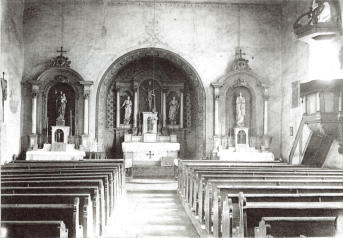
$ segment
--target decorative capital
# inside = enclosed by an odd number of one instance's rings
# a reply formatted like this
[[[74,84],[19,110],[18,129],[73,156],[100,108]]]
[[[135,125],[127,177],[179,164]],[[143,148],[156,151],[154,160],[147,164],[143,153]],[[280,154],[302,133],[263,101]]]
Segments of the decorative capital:
[[[60,56],[54,57],[54,58],[50,60],[49,66],[52,67],[69,68],[70,68],[71,61],[70,61],[68,57],[63,56],[59,55]]]
[[[247,81],[244,79],[238,78],[234,84],[233,85],[234,89],[236,87],[247,87],[248,85]]]
[[[57,81],[63,83],[68,83],[71,81],[65,76],[60,74],[60,75],[55,76],[55,81]]]
[[[234,71],[238,71],[251,70],[251,69],[248,64],[249,62],[249,61],[243,58],[243,54],[244,55],[246,54],[241,52],[243,51],[240,49],[236,54],[236,59],[234,60],[233,69]]]
[[[83,95],[84,99],[88,99],[90,94],[90,90],[84,90],[84,94]]]
[[[32,98],[38,97],[37,96],[39,93],[39,85],[32,85]]]

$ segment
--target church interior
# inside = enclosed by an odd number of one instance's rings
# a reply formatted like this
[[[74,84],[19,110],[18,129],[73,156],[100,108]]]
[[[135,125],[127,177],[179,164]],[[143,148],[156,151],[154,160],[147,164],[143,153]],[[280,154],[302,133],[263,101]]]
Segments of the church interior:
[[[343,237],[343,0],[0,0],[0,89],[1,237],[66,237],[70,238],[145,237]]]

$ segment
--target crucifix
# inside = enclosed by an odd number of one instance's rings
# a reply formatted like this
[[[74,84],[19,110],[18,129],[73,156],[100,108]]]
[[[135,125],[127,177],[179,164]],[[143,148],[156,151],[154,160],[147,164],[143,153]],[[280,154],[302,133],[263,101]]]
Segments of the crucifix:
[[[245,53],[244,52],[243,54],[242,49],[240,49],[239,52],[236,53],[236,56],[239,56],[239,60],[240,59],[244,58],[242,56],[247,54]]]
[[[63,53],[67,53],[67,51],[65,50],[63,50],[63,46],[61,46],[59,51],[58,49],[56,52],[61,54],[59,55],[62,57],[63,57]]]
[[[145,155],[149,156],[150,159],[153,158],[151,157],[155,155],[150,151],[148,151],[150,152]]]

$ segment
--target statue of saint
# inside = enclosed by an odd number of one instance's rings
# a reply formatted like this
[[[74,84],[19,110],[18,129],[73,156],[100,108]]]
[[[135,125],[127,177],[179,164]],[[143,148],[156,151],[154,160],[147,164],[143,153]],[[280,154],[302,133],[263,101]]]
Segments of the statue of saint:
[[[177,120],[177,111],[179,107],[178,101],[176,99],[174,95],[172,99],[169,103],[169,120],[172,125],[175,125]]]
[[[126,101],[125,99],[122,105],[122,109],[124,107],[125,112],[124,115],[124,124],[127,125],[131,122],[130,121],[132,110],[132,103],[130,99],[130,96],[127,96]]]
[[[241,91],[236,99],[236,120],[237,126],[242,127],[244,126],[245,110],[245,98],[243,97]]]
[[[60,91],[57,97],[56,102],[57,107],[57,111],[58,117],[57,115],[57,120],[64,120],[65,118],[65,112],[67,101],[66,94],[61,91]]]

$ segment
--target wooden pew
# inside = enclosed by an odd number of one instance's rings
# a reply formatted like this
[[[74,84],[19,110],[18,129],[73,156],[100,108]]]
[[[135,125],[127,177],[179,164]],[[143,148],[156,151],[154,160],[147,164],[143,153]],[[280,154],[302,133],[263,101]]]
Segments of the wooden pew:
[[[77,194],[1,194],[1,203],[4,204],[52,204],[71,203],[76,199],[74,198],[79,198],[80,203],[79,204],[79,221],[83,228],[83,237],[93,237],[97,235],[94,231],[95,227],[97,223],[93,220],[93,207],[91,199],[89,194],[85,193],[81,194]]]
[[[93,206],[93,220],[95,223],[93,228],[96,234],[100,234],[101,235],[104,229],[105,225],[105,217],[101,216],[100,209],[101,209],[99,196],[99,192],[98,187],[94,186],[67,186],[63,187],[1,187],[1,194],[57,194],[69,194],[76,193],[80,194],[81,193],[90,194]]]
[[[43,187],[55,187],[79,186],[83,186],[90,187],[95,186],[98,188],[99,194],[99,201],[100,213],[101,221],[105,224],[107,224],[108,214],[108,207],[107,210],[105,204],[104,191],[104,187],[101,180],[90,179],[84,180],[59,180],[56,179],[52,180],[37,180],[15,181],[1,181],[1,186],[5,188],[8,187]]]
[[[199,210],[200,210],[204,207],[205,189],[207,182],[211,182],[224,185],[226,184],[238,182],[239,180],[245,183],[250,183],[248,182],[255,183],[261,181],[269,181],[281,185],[278,181],[281,176],[277,175],[277,174],[261,176],[259,175],[247,175],[231,174],[220,176],[213,175],[215,176],[211,175],[207,176],[206,175],[202,176],[199,182],[195,183],[195,187],[193,195],[190,190],[190,205],[195,212],[195,214],[199,214]],[[293,176],[291,175],[282,175],[283,182],[294,180],[308,180],[309,182],[313,181],[317,181],[321,184],[321,181],[326,182],[338,182],[343,181],[343,175],[337,175],[333,177],[324,178],[324,175],[318,175],[320,176],[312,175],[304,175],[302,176],[297,174]]]
[[[66,161],[58,161],[54,160],[46,161],[28,161],[16,160],[4,165],[4,167],[13,168],[38,168],[42,166],[46,167],[44,168],[51,167],[57,168],[66,167],[93,167],[114,166],[118,166],[120,174],[119,178],[120,180],[121,187],[124,188],[125,186],[125,167],[124,160],[122,159],[102,159],[98,160],[94,160]]]
[[[309,179],[322,181],[333,180],[331,179],[338,180],[343,179],[343,174],[335,175],[331,175],[325,176],[327,175],[296,174],[292,175],[286,174],[287,175],[281,174],[269,174],[269,173],[253,175],[254,174],[242,174],[244,175],[236,174],[215,174],[215,175],[204,173],[202,174],[198,174],[198,176],[191,185],[190,194],[187,196],[190,196],[189,203],[196,215],[198,214],[199,204],[199,199],[201,202],[204,195],[204,188],[206,184],[209,179],[213,179],[217,180],[220,179],[224,179],[228,177],[232,179],[248,180],[257,178],[265,181],[279,179],[281,176],[283,180],[302,179]],[[202,202],[200,206],[203,206]]]
[[[231,216],[231,227],[240,227],[239,223],[240,219],[239,210],[239,196],[240,192],[243,192],[245,196],[257,196],[260,194],[270,199],[279,196],[276,194],[281,194],[280,196],[292,197],[292,195],[286,195],[291,193],[296,198],[302,196],[297,194],[308,194],[310,195],[301,195],[306,197],[314,196],[318,197],[327,195],[327,197],[338,195],[343,192],[343,186],[303,186],[294,184],[296,185],[281,186],[251,185],[233,185],[219,186],[215,187],[213,203],[208,206],[205,207],[205,222],[207,231],[211,231],[213,223],[210,215],[212,210],[212,204],[213,204],[214,232],[216,232],[217,227],[220,226],[220,219],[222,215],[222,230],[228,232],[226,229],[228,226],[228,220],[227,216]],[[222,214],[220,210],[224,210],[229,208],[230,214],[223,212]],[[229,198],[230,204],[228,201],[224,201]],[[216,225],[216,218],[219,224]],[[210,182],[207,186],[211,186]]]
[[[316,173],[325,175],[328,174],[334,174],[338,175],[343,174],[343,170],[331,170],[307,168],[305,171],[304,168],[297,168],[291,167],[293,168],[281,167],[228,167],[226,166],[222,167],[222,166],[214,168],[200,167],[196,166],[191,168],[192,171],[187,175],[184,183],[181,189],[181,195],[187,199],[187,202],[189,202],[190,197],[190,191],[192,188],[192,184],[196,178],[194,178],[195,174],[201,170],[205,170],[207,171],[211,169],[218,173],[227,173],[231,174],[235,172],[239,174],[250,174],[254,175],[260,173],[265,173],[273,174],[278,173],[291,174],[295,174],[299,173],[308,174]]]
[[[290,214],[293,216],[306,216],[310,217],[315,216],[336,216],[336,233],[340,235],[342,230],[343,224],[343,202],[247,202],[244,204],[240,204],[240,208],[243,222],[243,234],[239,235],[245,237],[254,236],[254,227],[252,230],[250,226],[256,226],[258,222],[262,217],[269,216],[275,214],[278,216],[286,216]]]
[[[10,173],[13,169],[13,173],[18,170],[22,170],[51,169],[57,170],[74,169],[86,170],[113,169],[118,169],[118,172],[114,171],[112,177],[117,178],[119,190],[120,194],[124,193],[125,179],[125,175],[123,166],[122,161],[113,160],[113,162],[107,163],[104,162],[97,164],[93,162],[92,163],[78,162],[73,162],[65,163],[62,161],[59,162],[53,161],[40,162],[36,161],[32,162],[28,161],[5,164],[2,168],[5,174]],[[94,160],[89,160],[92,161]],[[19,173],[21,172],[16,172]]]
[[[110,185],[112,180],[113,193],[112,197],[117,198],[122,194],[125,189],[121,185],[121,183],[119,178],[120,174],[118,171],[118,168],[109,167],[85,168],[87,169],[81,168],[61,168],[57,169],[48,167],[50,168],[22,169],[2,169],[2,178],[8,177],[12,177],[19,176],[19,177],[26,176],[30,176],[36,174],[59,174],[68,175],[73,174],[78,175],[85,174],[85,175],[89,174],[93,175],[102,174],[110,174]]]
[[[79,199],[75,197],[74,203],[68,204],[69,203],[57,204],[2,204],[1,209],[2,209],[1,216],[1,220],[8,221],[30,221],[40,220],[63,221],[68,229],[68,238],[79,238],[83,237],[82,227],[79,223]]]
[[[13,177],[7,178],[2,176],[1,178],[2,182],[29,181],[27,180],[34,181],[32,180],[39,181],[44,180],[46,179],[50,181],[54,180],[55,181],[64,180],[62,181],[73,180],[89,180],[94,179],[96,180],[101,179],[102,183],[104,186],[104,195],[105,209],[107,212],[108,218],[111,214],[111,211],[113,207],[112,205],[113,201],[112,186],[110,186],[107,175],[73,175],[47,174],[49,175],[41,176],[25,176]]]
[[[1,221],[1,226],[2,232],[0,235],[0,237],[5,238],[24,238],[22,237],[31,238],[68,238],[68,230],[65,226],[64,221]]]
[[[336,230],[336,217],[331,216],[299,217],[288,217],[263,217],[259,223],[258,227],[255,227],[255,238],[280,237],[298,237],[302,235],[306,237],[331,237],[335,236]]]
[[[76,172],[71,171],[67,172],[65,171],[62,173],[59,171],[52,170],[48,171],[47,170],[36,173],[38,171],[34,171],[34,173],[30,173],[33,171],[26,171],[24,169],[22,173],[8,174],[2,174],[1,177],[3,181],[14,181],[15,179],[19,179],[23,180],[34,177],[36,180],[37,178],[50,177],[59,176],[65,178],[78,178],[82,177],[87,176],[95,178],[101,177],[106,188],[107,187],[109,188],[110,202],[111,207],[113,210],[115,200],[117,199],[117,195],[118,189],[117,185],[113,180],[113,176],[111,172],[84,172],[74,171]],[[106,177],[102,178],[104,175]]]

